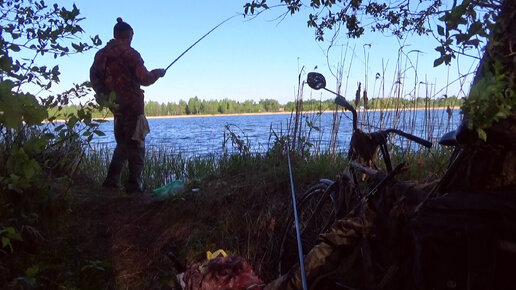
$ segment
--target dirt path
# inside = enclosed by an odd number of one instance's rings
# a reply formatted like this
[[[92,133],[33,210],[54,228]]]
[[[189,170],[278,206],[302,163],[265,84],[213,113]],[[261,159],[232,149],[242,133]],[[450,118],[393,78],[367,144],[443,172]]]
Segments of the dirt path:
[[[188,266],[205,259],[206,251],[222,249],[245,258],[255,267],[256,271],[261,271],[269,265],[264,260],[268,258],[271,252],[270,247],[272,233],[270,227],[273,216],[260,217],[261,207],[254,204],[253,194],[245,195],[244,199],[236,193],[245,192],[242,188],[229,188],[226,184],[206,186],[211,190],[209,195],[203,192],[187,192],[179,197],[160,202],[152,199],[150,193],[142,195],[129,195],[119,192],[106,192],[89,184],[82,187],[80,194],[82,200],[77,203],[77,233],[85,232],[80,236],[84,238],[83,249],[93,249],[98,252],[97,256],[86,258],[108,262],[110,271],[103,274],[111,286],[107,289],[178,289],[175,285],[175,278],[178,272],[173,262],[167,254],[172,253]],[[247,215],[251,217],[241,218]]]
[[[78,253],[74,259],[81,262],[81,266],[90,262],[102,262],[102,268],[92,267],[91,271],[100,278],[94,280],[89,287],[96,290],[100,284],[102,289],[178,289],[175,285],[177,270],[173,262],[167,255],[171,252],[183,259],[200,260],[206,252],[189,249],[199,247],[199,240],[192,237],[197,231],[205,232],[206,224],[212,221],[199,218],[199,200],[185,194],[181,198],[158,201],[152,199],[151,193],[127,195],[123,192],[103,189],[93,181],[87,180],[76,184],[72,190],[74,195],[74,204],[72,212],[73,224],[71,229],[69,245]],[[180,260],[184,265],[189,263],[185,260]],[[195,254],[188,256],[191,251]]]
[[[110,255],[114,277],[117,289],[168,289],[167,285],[173,285],[171,281],[174,270],[166,255],[166,242],[163,238],[163,231],[167,229],[166,220],[163,220],[162,203],[154,202],[149,194],[143,195],[132,195],[120,198],[115,198],[106,204],[107,213],[105,222],[111,240]]]

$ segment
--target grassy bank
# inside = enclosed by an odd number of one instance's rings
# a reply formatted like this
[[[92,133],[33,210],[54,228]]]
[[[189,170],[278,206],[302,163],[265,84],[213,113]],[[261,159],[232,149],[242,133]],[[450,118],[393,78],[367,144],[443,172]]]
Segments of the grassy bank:
[[[1,252],[0,282],[13,288],[34,287],[125,288],[140,289],[159,288],[172,282],[176,270],[167,255],[171,251],[187,266],[202,259],[208,250],[224,249],[231,255],[238,255],[247,258],[266,282],[273,279],[279,231],[284,227],[285,217],[291,214],[291,197],[288,167],[284,144],[281,138],[264,154],[240,154],[203,158],[187,158],[179,154],[171,154],[164,148],[147,151],[144,178],[147,194],[130,197],[123,192],[104,191],[100,185],[105,175],[112,152],[102,149],[83,156],[75,173],[73,168],[57,169],[47,182],[38,182],[38,188],[25,191],[24,199],[18,198],[12,208],[19,210],[19,240],[12,235],[12,251],[5,245]],[[348,162],[344,155],[327,152],[312,154],[298,152],[292,156],[292,169],[295,191],[299,195],[320,178],[333,179],[345,169]],[[446,166],[449,152],[438,148],[416,152],[404,153],[393,148],[393,162],[407,161],[408,167],[398,178],[424,183],[438,178]],[[183,179],[185,186],[184,194],[161,202],[154,201],[151,196],[152,190],[174,179]],[[56,172],[68,172],[73,178],[57,177]],[[123,171],[123,179],[127,179],[127,172]],[[70,165],[66,160],[62,165]]]
[[[137,208],[131,208],[135,212],[125,212],[126,225],[114,225],[129,236],[118,237],[113,247],[119,247],[117,261],[112,261],[115,270],[114,274],[117,285],[140,288],[154,287],[172,281],[176,271],[172,262],[167,257],[167,253],[172,252],[185,264],[190,265],[204,258],[206,251],[225,250],[230,254],[246,257],[266,281],[273,279],[280,233],[287,215],[291,215],[291,198],[287,160],[282,151],[271,151],[263,155],[236,155],[204,159],[187,159],[180,156],[168,156],[162,151],[147,152],[147,166],[145,170],[145,182],[149,191],[174,177],[185,181],[185,193],[162,202],[152,202],[148,193],[149,199]],[[344,155],[323,154],[293,158],[293,176],[296,193],[300,194],[321,178],[333,179],[345,170],[348,162]],[[446,167],[450,152],[440,149],[405,154],[394,150],[393,162],[405,161],[409,166],[398,178],[414,182],[425,183],[437,179]],[[108,164],[101,156],[89,156],[84,162],[83,174],[93,178],[92,183],[100,184]],[[135,247],[140,250],[127,258],[123,251],[136,251],[130,247]],[[131,236],[129,232],[145,231],[143,237]],[[129,277],[128,273],[135,274]]]
[[[173,281],[176,270],[167,253],[173,253],[187,266],[202,259],[208,250],[225,249],[229,254],[246,257],[266,282],[274,278],[279,233],[284,226],[286,216],[292,215],[286,143],[290,136],[297,136],[291,146],[294,187],[297,194],[301,194],[321,178],[334,179],[345,170],[348,162],[345,156],[333,147],[325,151],[315,150],[317,146],[308,142],[312,136],[317,140],[318,130],[314,125],[321,112],[293,114],[283,132],[271,132],[271,145],[266,153],[252,155],[249,146],[229,130],[223,146],[238,146],[225,151],[240,154],[202,157],[187,157],[177,152],[171,152],[166,148],[152,148],[147,151],[143,178],[147,191],[145,195],[129,196],[122,192],[105,191],[100,185],[106,173],[112,153],[106,148],[84,151],[85,141],[79,137],[76,126],[63,126],[63,141],[50,143],[38,139],[41,132],[37,131],[1,142],[4,161],[3,176],[9,176],[10,184],[4,178],[1,199],[3,205],[1,234],[3,247],[0,253],[0,284],[16,288],[117,288],[150,289],[161,288]],[[393,163],[407,162],[407,169],[398,178],[424,183],[437,179],[445,168],[450,152],[439,148],[406,152],[397,147],[392,147]],[[184,180],[185,192],[160,203],[152,199],[151,191],[175,179]],[[25,160],[28,154],[35,159],[24,167],[18,166],[16,160]],[[45,150],[43,155],[34,149],[34,144],[40,144]],[[19,176],[24,176],[30,183],[20,181]],[[25,144],[23,148],[18,146],[21,139]],[[410,122],[397,124],[410,127]],[[127,179],[126,169],[122,178]]]

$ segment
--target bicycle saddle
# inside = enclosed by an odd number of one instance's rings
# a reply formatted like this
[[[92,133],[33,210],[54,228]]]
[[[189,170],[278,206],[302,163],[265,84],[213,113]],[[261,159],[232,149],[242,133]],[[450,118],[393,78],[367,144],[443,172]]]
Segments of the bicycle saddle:
[[[447,146],[457,146],[458,144],[456,137],[456,130],[454,130],[444,134],[440,139],[439,142],[440,145]]]
[[[461,144],[471,144],[474,140],[478,139],[475,132],[467,128],[467,126],[463,123],[461,123],[456,130],[448,132],[443,135],[439,141],[439,144],[445,146],[457,146]]]

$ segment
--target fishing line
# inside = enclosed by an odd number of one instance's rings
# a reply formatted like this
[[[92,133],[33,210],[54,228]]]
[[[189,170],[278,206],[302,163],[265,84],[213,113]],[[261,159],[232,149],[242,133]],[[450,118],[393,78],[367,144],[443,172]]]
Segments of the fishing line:
[[[233,18],[237,16],[241,16],[243,14],[236,14],[226,19],[217,25],[200,38],[189,47],[182,53],[169,65],[165,68],[165,72],[187,52],[194,46],[199,42],[213,31],[226,22]]]
[[[302,247],[300,233],[297,208],[296,204],[297,204],[295,192],[291,165],[290,154],[290,147],[287,143],[287,148],[288,150],[287,155],[291,189],[293,208],[296,230],[296,235],[300,268],[302,281],[302,285],[304,290],[308,289],[307,285],[305,269],[304,264],[304,260]]]

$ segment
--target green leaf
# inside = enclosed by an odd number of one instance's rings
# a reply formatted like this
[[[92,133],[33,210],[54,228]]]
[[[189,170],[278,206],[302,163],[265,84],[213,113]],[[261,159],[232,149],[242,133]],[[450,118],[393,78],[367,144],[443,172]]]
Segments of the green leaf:
[[[36,98],[34,96],[27,94],[23,95],[19,95],[18,97],[21,98],[22,103],[23,121],[29,125],[38,125],[42,123],[48,116],[48,112],[46,108],[37,102]]]
[[[76,51],[81,52],[83,50],[83,46],[79,44],[72,43],[71,46],[72,44],[72,46]]]
[[[14,129],[17,130],[19,125],[21,121],[21,117],[22,113],[19,107],[15,105],[14,105],[10,107],[9,104],[9,99],[11,98],[5,98],[1,100],[0,101],[0,124],[3,124],[6,128],[10,129]]]
[[[469,29],[468,34],[472,36],[475,35],[479,35],[483,31],[483,27],[481,22],[480,21],[476,21],[471,25]]]
[[[92,131],[98,136],[105,136],[105,133],[103,131],[97,130]]]
[[[8,80],[4,81],[1,81],[0,84],[0,97],[4,98],[13,93],[11,91],[14,86],[13,82]]]
[[[19,46],[15,44],[11,44],[9,47],[9,49],[15,52],[19,52],[20,51],[20,47]]]
[[[445,34],[445,32],[444,27],[443,27],[439,25],[437,27],[438,33],[439,35],[444,36]]]
[[[37,264],[26,269],[25,274],[25,276],[30,278],[34,278],[39,271],[39,267]]]
[[[485,142],[487,139],[487,135],[484,129],[478,128],[477,127],[477,131],[476,129],[479,139],[483,140]]]
[[[444,55],[445,53],[445,48],[443,46],[439,46],[434,49],[442,54],[440,55]]]
[[[434,67],[436,67],[440,65],[444,62],[444,57],[441,57],[435,60],[434,61]]]
[[[56,138],[54,137],[56,136],[52,133],[46,133],[43,135],[47,140],[52,139]]]
[[[509,111],[500,111],[495,114],[494,119],[497,120],[504,119],[509,116],[511,112]]]
[[[12,253],[13,251],[13,249],[10,239],[6,237],[2,237],[2,246],[3,248],[7,246],[9,246],[9,247]]]
[[[480,40],[478,39],[472,39],[465,42],[466,45],[471,45],[475,47],[475,48],[479,48],[478,47],[480,43]]]
[[[94,36],[96,37],[91,38],[91,39],[93,43],[93,45],[98,46],[102,44],[102,40],[100,39],[98,35]]]
[[[5,56],[1,56],[0,59],[0,69],[4,70],[5,71],[10,71],[12,67],[12,58],[10,57]]]
[[[77,122],[79,121],[78,118],[74,115],[72,115],[68,120],[67,125],[69,129],[70,127],[70,129],[74,127]]]
[[[36,174],[36,172],[40,171],[40,169],[41,169],[39,165],[35,160],[32,159],[27,162],[26,163],[23,169],[24,175],[24,176],[27,180],[31,180]]]
[[[24,151],[31,155],[37,155],[41,153],[45,148],[46,147],[48,138],[45,135],[40,138],[35,138],[28,140],[26,144],[23,145],[23,147]]]
[[[468,34],[459,34],[455,35],[455,36],[457,44],[463,43],[464,42],[470,39],[471,36]]]

